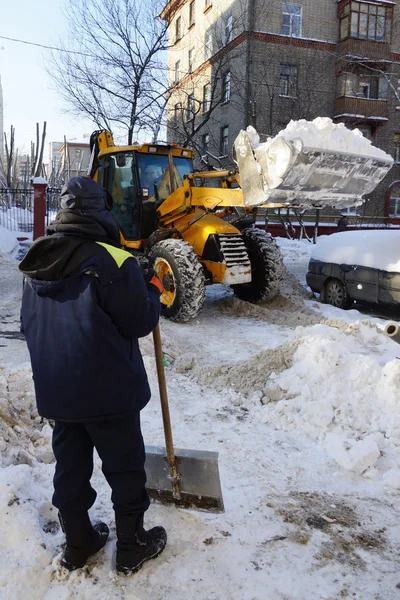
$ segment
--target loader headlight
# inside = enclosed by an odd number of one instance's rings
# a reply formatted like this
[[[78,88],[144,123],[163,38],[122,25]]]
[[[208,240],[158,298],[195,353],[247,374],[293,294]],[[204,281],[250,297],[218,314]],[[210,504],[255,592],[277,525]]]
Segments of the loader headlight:
[[[149,147],[148,149],[149,153],[157,153],[157,148],[155,147]]]
[[[189,151],[185,150],[183,150],[181,154],[182,154],[183,157],[189,157]]]

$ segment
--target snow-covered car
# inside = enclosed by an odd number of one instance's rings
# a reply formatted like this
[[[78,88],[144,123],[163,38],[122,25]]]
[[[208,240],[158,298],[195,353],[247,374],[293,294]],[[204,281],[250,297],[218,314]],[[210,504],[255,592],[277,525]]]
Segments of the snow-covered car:
[[[322,301],[343,309],[349,308],[354,302],[363,302],[395,307],[400,307],[400,230],[362,230],[358,231],[348,231],[320,237],[312,251],[306,278],[307,283],[313,292],[320,293]]]

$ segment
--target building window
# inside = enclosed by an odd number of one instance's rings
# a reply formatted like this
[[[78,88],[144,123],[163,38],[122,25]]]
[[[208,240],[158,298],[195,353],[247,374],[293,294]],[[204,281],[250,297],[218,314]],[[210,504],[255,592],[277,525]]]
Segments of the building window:
[[[225,36],[225,38],[224,42],[226,46],[232,39],[232,25],[233,21],[232,20],[232,14],[230,14],[225,17],[224,38]]]
[[[185,120],[189,121],[193,120],[195,116],[195,100],[194,96],[190,95],[188,96],[187,113],[187,119]]]
[[[393,8],[379,5],[375,3],[366,3],[355,1],[351,1],[343,7],[342,13],[340,16],[340,39],[351,37],[381,41],[390,41],[390,24]]]
[[[388,82],[385,75],[378,75],[370,71],[363,73],[342,73],[338,79],[338,97],[353,97],[365,99],[372,99],[387,100]]]
[[[400,197],[398,196],[390,196],[390,205],[389,216],[394,217],[400,217]]]
[[[396,133],[394,136],[394,156],[395,162],[400,163],[400,133]]]
[[[295,37],[300,37],[302,28],[302,6],[294,4],[289,4],[284,1],[282,9],[282,34]]]
[[[182,107],[181,103],[176,103],[174,107],[174,116],[175,120],[178,120],[181,114],[182,108]]]
[[[297,85],[298,71],[297,66],[287,65],[281,65],[280,70],[280,95],[293,98],[297,96]]]
[[[180,16],[176,19],[175,26],[175,43],[179,41],[180,40],[182,36],[181,29],[182,29],[181,24],[181,18]]]
[[[175,84],[179,82],[180,78],[180,61],[178,60],[175,64],[174,81]]]
[[[211,106],[211,85],[212,84],[208,83],[203,87],[203,113],[205,113],[209,111]]]
[[[195,23],[195,2],[196,1],[192,0],[189,5],[189,27],[192,27]]]
[[[202,135],[202,153],[206,155],[209,150],[209,145],[210,137],[208,133]]]
[[[207,60],[211,58],[212,54],[212,35],[211,31],[207,31],[205,34],[204,55],[204,59]]]
[[[223,75],[222,86],[222,102],[229,102],[230,98],[231,90],[231,76],[230,71],[228,71]]]
[[[191,73],[192,73],[193,69],[194,59],[194,48],[191,48],[188,52],[188,72]]]
[[[228,154],[229,134],[229,127],[224,125],[221,129],[220,150],[220,155],[223,156],[227,156]]]

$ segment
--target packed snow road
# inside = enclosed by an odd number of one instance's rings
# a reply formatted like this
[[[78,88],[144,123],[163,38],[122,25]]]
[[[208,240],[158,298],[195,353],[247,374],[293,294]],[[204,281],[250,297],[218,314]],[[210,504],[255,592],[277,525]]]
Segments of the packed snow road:
[[[197,320],[184,326],[161,320],[173,429],[176,447],[218,450],[226,513],[215,515],[153,504],[147,514],[147,525],[163,524],[170,538],[163,554],[130,579],[118,578],[112,568],[115,528],[105,549],[82,570],[69,574],[56,564],[63,538],[51,501],[52,476],[51,427],[37,416],[26,348],[18,333],[21,283],[15,262],[2,256],[0,318],[0,526],[0,599],[5,600],[33,599],[128,600],[183,600],[193,595],[200,600],[332,600],[349,597],[364,600],[399,598],[400,492],[400,409],[397,395],[400,384],[400,347],[383,336],[384,320],[317,304],[290,274],[285,279],[282,296],[270,305],[256,306],[240,302],[221,286],[209,288],[205,307]],[[151,337],[141,343],[154,397],[143,412],[143,432],[148,444],[164,444]],[[308,242],[280,241],[288,268],[303,283],[310,249]],[[97,464],[93,482],[99,494],[91,513],[94,519],[102,518],[113,526],[109,489]]]

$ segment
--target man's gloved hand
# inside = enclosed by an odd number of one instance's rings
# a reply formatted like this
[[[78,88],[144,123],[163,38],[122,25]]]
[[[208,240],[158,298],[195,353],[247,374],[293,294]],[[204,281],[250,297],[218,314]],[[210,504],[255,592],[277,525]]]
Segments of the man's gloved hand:
[[[142,269],[142,274],[146,283],[148,290],[150,290],[161,296],[163,291],[163,287],[161,282],[158,277],[154,269],[150,268]]]

